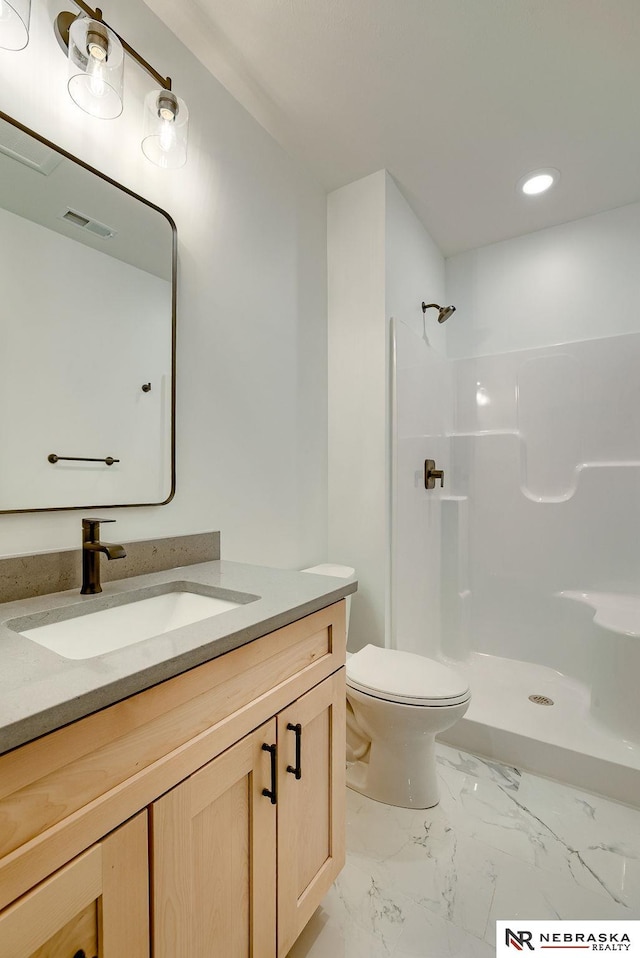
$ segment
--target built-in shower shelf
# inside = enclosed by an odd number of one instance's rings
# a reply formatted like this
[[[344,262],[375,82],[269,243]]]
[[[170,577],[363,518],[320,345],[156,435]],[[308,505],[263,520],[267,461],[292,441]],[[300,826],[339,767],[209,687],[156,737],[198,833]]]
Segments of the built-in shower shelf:
[[[537,504],[558,504],[567,502],[574,497],[587,474],[595,470],[623,470],[640,468],[640,460],[610,459],[580,461],[571,459],[579,454],[579,445],[574,444],[573,450],[565,444],[547,448],[539,438],[531,437],[524,430],[496,429],[448,433],[447,438],[451,440],[466,441],[504,437],[505,448],[495,455],[500,455],[501,469],[512,475],[512,482],[519,487],[523,496]],[[483,468],[476,463],[476,471]]]
[[[517,430],[509,429],[493,429],[491,430],[483,430],[459,432],[457,431],[446,434],[446,438],[470,438],[482,436],[513,436],[520,437],[521,433]]]
[[[606,468],[640,468],[640,460],[604,460],[602,461],[598,461],[584,462],[577,466],[577,470],[580,471],[591,469]]]
[[[603,629],[623,635],[640,637],[640,595],[583,591],[560,591],[557,596],[585,604],[595,610],[593,621]]]

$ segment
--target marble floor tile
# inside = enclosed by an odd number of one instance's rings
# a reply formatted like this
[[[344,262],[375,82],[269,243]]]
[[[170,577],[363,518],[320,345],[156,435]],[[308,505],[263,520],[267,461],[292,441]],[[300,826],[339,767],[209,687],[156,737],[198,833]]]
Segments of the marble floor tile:
[[[496,880],[496,888],[487,923],[486,940],[495,945],[495,921],[518,919],[525,920],[576,920],[637,919],[640,915],[639,910],[616,902],[609,896],[588,890],[556,873],[541,870],[506,856]]]
[[[489,958],[494,952],[496,920],[561,918],[570,919],[640,918],[640,811],[525,772],[443,746],[438,746],[438,771],[441,789],[440,805],[428,810],[401,809],[377,803],[347,789],[347,866],[288,958]]]
[[[386,954],[391,954],[403,930],[407,915],[414,906],[412,902],[400,893],[381,886],[368,870],[358,867],[349,860],[334,886],[336,901],[330,902],[328,907],[336,920],[340,920],[345,925],[354,925],[366,933],[372,933],[384,948]]]
[[[496,949],[490,944],[466,933],[455,924],[438,917],[426,909],[418,909],[409,916],[395,949],[392,953],[392,958],[493,958]]]
[[[457,836],[449,826],[442,841],[432,827],[423,831],[416,830],[402,850],[382,862],[370,863],[369,870],[373,879],[388,895],[394,890],[417,904],[465,931],[480,938],[484,936],[489,909],[494,895],[497,869],[496,855],[490,848],[463,835]],[[365,862],[359,861],[360,868]]]
[[[445,763],[440,765],[441,805],[446,811],[453,829],[538,868],[551,871],[589,890],[608,894],[616,901],[622,902],[636,892],[638,856],[636,850],[640,820],[638,811],[526,773],[520,775],[517,785],[500,783],[484,763],[478,763],[479,774],[464,773]],[[596,809],[600,810],[603,823],[602,837],[610,838],[604,852],[598,827],[592,817]],[[620,889],[621,872],[626,876],[626,889]]]
[[[461,751],[457,749],[438,743],[437,748],[437,762],[440,769],[449,768],[469,776],[476,780],[486,781],[500,785],[512,791],[517,791],[520,786],[523,774],[519,769]]]
[[[528,774],[524,774],[520,794],[522,801],[532,814],[545,821],[546,825],[571,852],[574,862],[578,861],[600,883],[602,891],[616,901],[637,908],[640,901],[640,828],[638,811],[594,795]]]
[[[371,931],[367,931],[350,920],[349,913],[344,908],[336,889],[332,888],[322,905],[315,913],[288,954],[288,958],[389,958],[390,951],[383,941]]]

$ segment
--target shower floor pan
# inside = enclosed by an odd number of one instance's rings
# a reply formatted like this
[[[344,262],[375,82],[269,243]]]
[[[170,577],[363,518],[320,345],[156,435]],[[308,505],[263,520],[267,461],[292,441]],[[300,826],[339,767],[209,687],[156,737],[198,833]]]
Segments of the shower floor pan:
[[[472,700],[465,717],[438,738],[445,743],[579,787],[640,808],[640,743],[621,740],[594,720],[589,710],[589,690],[585,685],[552,669],[535,664],[474,652],[466,665],[455,664],[467,674],[472,692]],[[530,696],[551,700],[554,705],[540,704],[530,700]]]

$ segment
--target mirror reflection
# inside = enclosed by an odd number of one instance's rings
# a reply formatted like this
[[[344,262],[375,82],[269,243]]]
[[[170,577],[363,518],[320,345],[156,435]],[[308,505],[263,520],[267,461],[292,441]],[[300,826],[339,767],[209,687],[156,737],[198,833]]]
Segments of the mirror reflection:
[[[168,215],[0,114],[0,271],[2,295],[0,323],[0,512],[166,503],[174,492],[175,226]]]

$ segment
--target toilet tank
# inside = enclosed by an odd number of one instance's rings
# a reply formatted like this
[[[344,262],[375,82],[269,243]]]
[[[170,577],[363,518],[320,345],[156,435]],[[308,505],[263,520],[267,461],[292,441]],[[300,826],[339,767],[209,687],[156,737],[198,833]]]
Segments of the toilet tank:
[[[348,579],[355,578],[355,569],[351,567],[343,565],[330,563],[321,564],[301,570],[302,572]],[[349,623],[351,599],[351,595],[345,598],[346,604],[346,631],[348,640]]]

